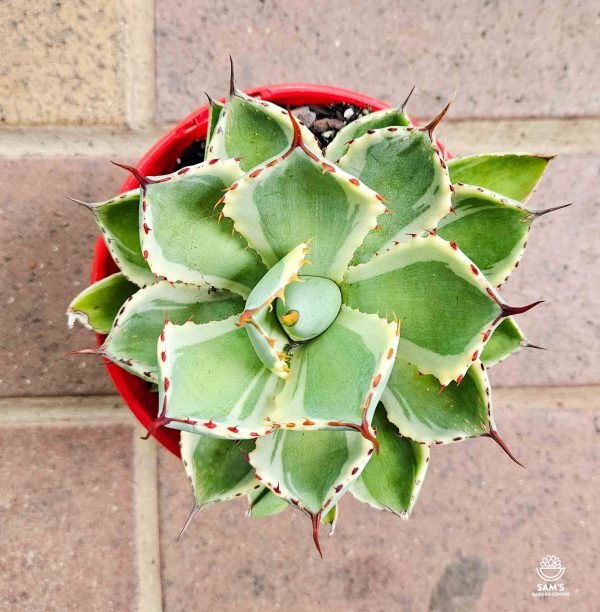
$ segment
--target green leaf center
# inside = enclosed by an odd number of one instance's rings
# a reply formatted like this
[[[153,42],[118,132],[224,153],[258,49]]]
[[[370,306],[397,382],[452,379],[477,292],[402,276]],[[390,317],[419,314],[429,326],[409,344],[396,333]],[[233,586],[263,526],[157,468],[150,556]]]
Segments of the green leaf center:
[[[314,276],[302,276],[301,281],[292,283],[285,288],[285,300],[277,299],[276,304],[276,310],[277,316],[282,326],[290,338],[295,341],[302,341],[312,339],[327,330],[338,315],[341,305],[341,293],[337,284],[330,279]]]

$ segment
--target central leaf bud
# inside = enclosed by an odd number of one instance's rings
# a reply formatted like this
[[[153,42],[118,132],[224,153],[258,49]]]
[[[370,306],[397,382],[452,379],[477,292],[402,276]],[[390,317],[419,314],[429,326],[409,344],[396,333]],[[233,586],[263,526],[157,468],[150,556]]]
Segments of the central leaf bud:
[[[290,338],[295,341],[302,341],[311,339],[322,333],[330,326],[337,316],[341,306],[341,292],[336,283],[329,279],[315,276],[301,276],[301,281],[290,283],[285,290],[285,301],[280,299],[276,300],[276,311],[279,321]]]

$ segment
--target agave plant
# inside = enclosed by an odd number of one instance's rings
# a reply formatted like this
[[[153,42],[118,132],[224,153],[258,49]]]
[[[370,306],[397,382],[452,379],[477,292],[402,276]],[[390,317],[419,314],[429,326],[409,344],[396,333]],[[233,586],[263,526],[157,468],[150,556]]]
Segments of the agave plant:
[[[291,506],[309,517],[318,551],[320,522],[334,523],[340,498],[347,492],[375,508],[408,517],[424,480],[432,446],[481,437],[493,438],[510,454],[494,425],[487,369],[528,343],[512,317],[537,305],[509,306],[498,291],[524,253],[529,229],[541,213],[524,206],[551,158],[516,153],[470,156],[447,161],[433,134],[447,107],[425,127],[413,126],[403,106],[366,114],[342,128],[323,152],[312,132],[286,109],[246,95],[232,86],[225,105],[212,101],[205,162],[162,176],[143,177],[135,168],[124,166],[139,180],[139,188],[104,202],[88,204],[121,271],[89,287],[71,303],[68,314],[107,336],[101,347],[78,352],[99,354],[157,387],[160,409],[148,435],[163,426],[181,430],[181,457],[195,496],[194,511],[210,503],[248,495],[251,516],[270,516]]]

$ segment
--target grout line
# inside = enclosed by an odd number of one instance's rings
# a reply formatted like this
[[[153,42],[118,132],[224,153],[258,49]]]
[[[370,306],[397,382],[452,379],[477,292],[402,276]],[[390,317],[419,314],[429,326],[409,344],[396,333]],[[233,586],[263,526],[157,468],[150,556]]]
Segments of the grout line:
[[[115,424],[120,423],[134,425],[136,421],[119,396],[67,396],[65,397],[30,397],[0,398],[0,424],[42,424],[80,425]],[[502,409],[534,409],[565,408],[570,410],[585,409],[600,410],[600,385],[572,386],[504,387],[495,388],[493,392],[494,405]]]
[[[437,135],[455,155],[501,151],[513,151],[524,150],[544,154],[600,154],[600,140],[589,137],[589,133],[600,133],[600,119],[596,118],[566,119],[458,120],[440,124]],[[0,158],[17,159],[28,157],[99,157],[129,159],[137,159],[157,141],[172,125],[155,126],[146,127],[140,130],[124,129],[112,126],[77,127],[73,126],[0,128]],[[143,111],[138,109],[141,115],[131,124],[142,124],[142,115],[148,119],[148,109]],[[126,0],[131,3],[142,0]],[[136,95],[141,95],[141,88]]]
[[[140,129],[154,124],[155,120],[156,79],[155,64],[155,0],[122,0],[121,9],[124,19],[125,40],[127,41],[122,52],[124,58],[122,69],[123,73],[124,92],[129,126],[133,129]],[[139,155],[144,152],[140,150]]]
[[[138,131],[101,126],[81,128],[69,127],[51,128],[0,128],[0,158],[19,159],[34,157],[54,158],[59,157],[88,157],[124,160],[137,160],[165,133],[166,129],[154,128]]]
[[[600,401],[599,386],[594,385],[580,386],[551,386],[529,387],[502,387],[492,390],[493,403],[501,409],[515,409],[519,410],[552,408],[557,409],[578,410],[584,410],[588,409],[598,411],[600,410]]]
[[[67,397],[48,397],[0,398],[0,424],[35,425],[47,425],[60,424],[83,425],[116,424],[120,423],[133,425],[135,420],[119,396],[69,396]]]
[[[159,520],[157,456],[157,444],[155,440],[143,440],[139,437],[145,432],[138,425],[133,432],[133,451],[134,461],[133,472],[135,539],[137,585],[136,609],[141,612],[158,612],[162,610],[162,591],[160,563]]]
[[[523,151],[547,155],[564,154],[600,154],[600,142],[590,142],[588,129],[600,129],[600,118],[559,118],[555,119],[541,118],[540,119],[456,120],[440,124],[436,134],[447,147],[455,155],[509,151]]]

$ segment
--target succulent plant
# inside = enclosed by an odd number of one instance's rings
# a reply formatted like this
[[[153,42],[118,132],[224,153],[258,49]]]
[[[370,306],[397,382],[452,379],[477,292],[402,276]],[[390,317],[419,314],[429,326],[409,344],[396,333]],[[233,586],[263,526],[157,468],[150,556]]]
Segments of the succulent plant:
[[[487,369],[528,343],[513,317],[537,305],[509,306],[497,291],[522,257],[530,227],[541,213],[524,205],[551,158],[515,153],[468,156],[447,161],[433,134],[447,107],[424,128],[413,125],[402,107],[365,114],[344,126],[323,152],[310,130],[285,109],[237,91],[233,83],[225,105],[212,101],[205,161],[167,175],[147,177],[128,165],[141,187],[104,202],[89,205],[120,272],[87,288],[69,306],[69,316],[108,336],[100,347],[77,352],[99,354],[157,387],[160,411],[147,435],[164,426],[181,430],[181,457],[195,496],[194,512],[208,504],[248,495],[250,516],[270,516],[291,506],[309,517],[318,550],[320,522],[336,524],[339,500],[346,492],[377,509],[408,517],[424,480],[432,446],[481,437],[493,438],[511,455],[495,429]]]

